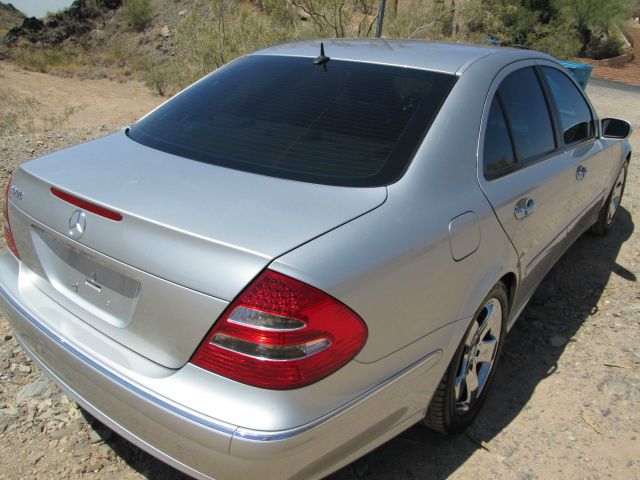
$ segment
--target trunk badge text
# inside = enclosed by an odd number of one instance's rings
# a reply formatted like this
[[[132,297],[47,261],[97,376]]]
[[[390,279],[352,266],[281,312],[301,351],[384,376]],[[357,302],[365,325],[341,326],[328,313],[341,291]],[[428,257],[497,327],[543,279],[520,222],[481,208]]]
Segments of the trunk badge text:
[[[16,187],[17,186],[12,185],[9,190],[12,195],[21,200],[23,197],[23,192]]]
[[[85,213],[81,210],[74,211],[69,220],[69,229],[68,234],[71,238],[76,239],[80,238],[84,234],[86,227],[86,217]]]

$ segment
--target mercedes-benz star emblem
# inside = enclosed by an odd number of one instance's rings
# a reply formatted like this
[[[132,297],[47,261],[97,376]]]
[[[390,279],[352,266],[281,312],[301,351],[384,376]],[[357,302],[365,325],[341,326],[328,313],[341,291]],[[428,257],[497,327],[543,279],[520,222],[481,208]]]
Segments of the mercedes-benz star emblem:
[[[84,234],[86,227],[86,218],[85,213],[81,210],[74,211],[69,220],[69,229],[68,234],[71,238],[76,239],[80,238]]]

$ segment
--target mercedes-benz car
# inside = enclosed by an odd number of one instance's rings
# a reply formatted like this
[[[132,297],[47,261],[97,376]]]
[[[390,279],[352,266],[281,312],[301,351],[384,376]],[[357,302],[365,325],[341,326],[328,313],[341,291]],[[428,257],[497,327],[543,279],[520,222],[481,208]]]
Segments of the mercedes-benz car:
[[[331,473],[418,422],[445,433],[458,433],[470,424],[488,393],[506,335],[545,274],[574,240],[588,230],[604,235],[613,226],[623,193],[630,154],[630,125],[621,119],[600,119],[576,80],[554,58],[538,52],[503,48],[375,39],[311,41],[275,46],[246,55],[209,74],[123,131],[21,164],[7,184],[4,227],[8,249],[0,257],[0,304],[25,352],[74,400],[107,426],[159,459],[196,478],[317,479]]]

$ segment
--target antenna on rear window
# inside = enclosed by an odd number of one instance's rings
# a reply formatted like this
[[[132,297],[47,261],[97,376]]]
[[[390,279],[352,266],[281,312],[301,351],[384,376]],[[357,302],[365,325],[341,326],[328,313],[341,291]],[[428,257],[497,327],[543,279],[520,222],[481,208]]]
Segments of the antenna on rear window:
[[[321,48],[320,55],[314,59],[314,65],[323,65],[327,63],[330,59],[331,58],[325,55],[323,42],[321,42]]]

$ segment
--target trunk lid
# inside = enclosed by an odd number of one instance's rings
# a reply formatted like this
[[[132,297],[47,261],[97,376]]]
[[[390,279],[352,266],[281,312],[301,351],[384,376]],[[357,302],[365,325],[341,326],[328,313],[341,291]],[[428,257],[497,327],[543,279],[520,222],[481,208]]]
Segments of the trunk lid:
[[[23,195],[10,197],[11,224],[22,259],[34,274],[32,279],[45,293],[102,332],[139,353],[167,367],[177,368],[185,363],[226,305],[263,269],[276,257],[382,204],[386,198],[386,188],[351,188],[311,184],[253,174],[193,161],[148,148],[129,139],[123,131],[25,163],[17,171],[12,183]],[[79,208],[53,195],[51,186],[121,214],[122,221],[114,221]],[[74,240],[69,236],[70,221],[77,210],[84,210],[86,223],[83,235]]]

